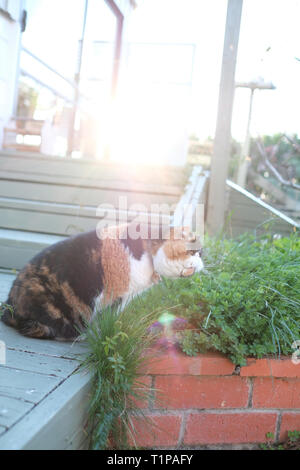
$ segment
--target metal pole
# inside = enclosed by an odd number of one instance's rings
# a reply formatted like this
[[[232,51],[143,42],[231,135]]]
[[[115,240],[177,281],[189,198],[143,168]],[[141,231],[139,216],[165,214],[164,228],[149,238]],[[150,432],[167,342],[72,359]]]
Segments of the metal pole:
[[[212,161],[208,203],[207,221],[206,226],[208,232],[212,234],[216,233],[223,228],[226,207],[225,203],[226,189],[226,181],[228,173],[228,166],[230,154],[231,138],[231,125],[233,104],[235,87],[235,72],[241,19],[243,0],[228,0],[226,26],[224,44],[222,68],[219,96],[218,114],[214,145],[214,149]]]
[[[237,172],[237,184],[245,188],[247,176],[248,164],[247,157],[249,156],[250,144],[250,126],[251,122],[254,92],[256,89],[263,90],[273,90],[276,88],[272,82],[266,82],[260,78],[254,81],[248,82],[240,82],[236,83],[236,87],[245,88],[250,88],[251,92],[249,110],[248,121],[247,125],[246,136],[243,146],[240,160]]]
[[[123,34],[124,24],[124,17],[122,13],[117,5],[114,0],[104,0],[114,14],[117,20],[117,28],[115,42],[114,61],[112,75],[112,80],[111,93],[110,106],[112,107],[115,99],[117,90],[119,75],[120,66],[121,58],[121,54]],[[111,156],[110,145],[106,145],[104,149],[103,155],[103,159],[107,161],[110,160]]]
[[[80,96],[79,89],[81,74],[84,45],[86,29],[88,9],[89,5],[89,0],[86,0],[85,3],[84,16],[82,33],[81,37],[81,41],[79,43],[79,50],[77,71],[75,75],[74,81],[76,86],[74,94],[74,103],[72,111],[69,125],[68,142],[68,146],[67,155],[71,158],[74,147],[74,130],[76,118],[79,102]]]
[[[247,126],[246,135],[245,141],[243,145],[241,158],[241,162],[238,169],[237,182],[237,184],[244,188],[245,187],[247,174],[248,164],[247,157],[249,156],[250,144],[250,128],[252,113],[253,102],[254,92],[255,88],[251,88],[251,90],[249,110]]]

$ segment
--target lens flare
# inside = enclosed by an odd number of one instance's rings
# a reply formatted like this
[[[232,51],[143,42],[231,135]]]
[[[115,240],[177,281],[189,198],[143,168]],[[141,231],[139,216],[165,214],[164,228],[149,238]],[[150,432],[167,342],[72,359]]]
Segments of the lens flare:
[[[155,347],[161,350],[167,350],[169,354],[174,355],[174,360],[176,360],[176,352],[178,348],[178,336],[179,332],[183,330],[187,327],[188,323],[186,319],[174,315],[167,311],[164,311],[158,320],[149,327],[147,331],[157,336]]]
[[[176,317],[174,316],[176,315],[171,314],[168,312],[164,312],[159,318],[159,322],[164,326],[166,327],[171,326],[172,323]]]

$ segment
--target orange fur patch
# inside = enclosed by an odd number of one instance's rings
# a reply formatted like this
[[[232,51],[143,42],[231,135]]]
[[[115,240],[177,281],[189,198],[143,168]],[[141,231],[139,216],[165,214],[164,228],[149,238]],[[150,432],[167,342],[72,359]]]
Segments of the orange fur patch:
[[[104,288],[103,292],[105,305],[110,304],[120,297],[121,297],[128,291],[130,279],[130,268],[129,257],[119,239],[106,238],[102,240],[101,257],[103,272],[103,282]],[[118,233],[115,229],[114,234]]]
[[[190,255],[189,254],[186,249],[185,241],[183,240],[167,240],[163,245],[163,249],[167,257],[171,260],[183,260],[188,259]]]
[[[49,302],[48,301],[45,305],[45,307],[47,311],[51,316],[52,318],[57,319],[61,318],[61,311],[55,307]]]
[[[152,240],[151,247],[151,252],[152,256],[155,256],[157,253],[159,249],[163,244],[164,242],[160,240],[154,240],[153,242]]]
[[[68,303],[72,308],[75,314],[76,313],[78,317],[78,320],[80,316],[86,318],[84,319],[90,320],[92,315],[91,309],[90,309],[88,305],[87,305],[78,298],[71,287],[68,282],[64,282],[61,286],[61,290],[64,296]]]

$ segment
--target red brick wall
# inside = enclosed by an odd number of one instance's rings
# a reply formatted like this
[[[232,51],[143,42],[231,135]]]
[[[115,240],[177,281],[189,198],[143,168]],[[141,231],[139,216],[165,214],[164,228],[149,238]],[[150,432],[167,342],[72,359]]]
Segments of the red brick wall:
[[[256,444],[268,441],[265,433],[273,433],[275,441],[285,439],[288,430],[300,430],[300,365],[294,365],[289,357],[279,360],[272,359],[248,360],[247,366],[238,369],[227,359],[217,354],[202,355],[190,358],[180,353],[172,351],[161,355],[149,364],[148,368],[141,377],[143,383],[153,388],[149,402],[138,403],[145,414],[155,426],[147,426],[143,420],[134,419],[137,432],[136,445],[143,447],[160,447],[167,448],[208,446],[213,445]]]

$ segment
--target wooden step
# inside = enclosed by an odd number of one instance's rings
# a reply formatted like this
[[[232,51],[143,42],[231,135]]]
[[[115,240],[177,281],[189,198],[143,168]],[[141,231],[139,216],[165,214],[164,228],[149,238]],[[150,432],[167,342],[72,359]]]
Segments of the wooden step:
[[[22,135],[40,136],[41,134],[41,129],[31,130],[24,128],[4,128],[4,133],[10,133]]]
[[[33,145],[22,144],[16,143],[6,144],[8,143],[3,143],[3,148],[6,149],[12,149],[17,150],[20,152],[33,152],[40,153],[40,145],[35,146]]]
[[[22,268],[32,257],[45,248],[50,245],[66,238],[61,236],[51,235],[14,230],[0,229],[0,268],[14,269],[17,270]]]

